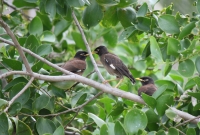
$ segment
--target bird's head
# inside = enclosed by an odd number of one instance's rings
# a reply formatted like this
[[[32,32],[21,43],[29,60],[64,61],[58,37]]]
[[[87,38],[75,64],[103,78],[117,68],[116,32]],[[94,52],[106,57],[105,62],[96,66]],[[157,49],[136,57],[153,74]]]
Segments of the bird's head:
[[[100,46],[96,48],[93,52],[93,54],[98,54],[100,56],[103,54],[107,54],[108,52],[107,48],[104,46]]]
[[[154,80],[150,77],[139,77],[141,78],[136,78],[136,80],[138,80],[143,84],[141,85],[154,84]]]
[[[81,60],[85,60],[88,55],[89,55],[88,52],[84,51],[79,51],[75,54],[74,58],[81,59]]]

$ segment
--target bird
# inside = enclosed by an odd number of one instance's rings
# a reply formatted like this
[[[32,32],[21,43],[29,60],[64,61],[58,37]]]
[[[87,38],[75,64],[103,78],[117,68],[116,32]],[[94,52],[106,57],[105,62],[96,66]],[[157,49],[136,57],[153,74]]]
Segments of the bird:
[[[142,84],[142,85],[138,90],[138,94],[140,97],[142,93],[144,93],[150,96],[154,95],[153,94],[157,89],[157,88],[154,83],[154,81],[151,77],[143,76],[145,77],[135,78],[135,79],[140,81]]]
[[[109,52],[105,46],[100,46],[96,48],[94,48],[96,49],[92,52],[99,55],[100,59],[101,62],[104,67],[108,72],[109,74],[117,76],[116,77],[116,79],[106,80],[102,83],[106,83],[114,80],[120,80],[116,86],[114,87],[117,88],[123,80],[124,75],[125,76],[130,79],[133,85],[135,83],[135,79],[134,78],[130,72],[127,67],[118,56],[114,54]]]
[[[85,60],[89,54],[87,53],[89,52],[83,51],[79,51],[75,54],[74,58],[68,61],[60,67],[64,69],[65,69],[73,73],[80,75],[82,75],[86,68],[86,62]]]

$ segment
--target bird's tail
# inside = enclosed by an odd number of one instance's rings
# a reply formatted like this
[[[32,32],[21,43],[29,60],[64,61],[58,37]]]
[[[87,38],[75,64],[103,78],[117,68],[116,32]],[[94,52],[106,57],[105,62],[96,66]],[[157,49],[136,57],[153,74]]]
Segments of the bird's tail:
[[[133,85],[135,83],[135,79],[130,73],[128,77],[132,83]]]

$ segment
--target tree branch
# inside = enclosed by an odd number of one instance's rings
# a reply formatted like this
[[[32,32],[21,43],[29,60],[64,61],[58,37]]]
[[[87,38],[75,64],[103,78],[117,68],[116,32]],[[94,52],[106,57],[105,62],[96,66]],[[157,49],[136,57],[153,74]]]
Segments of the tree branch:
[[[15,45],[15,46],[17,49],[21,57],[26,68],[27,72],[32,73],[32,70],[30,66],[29,65],[28,60],[27,60],[23,51],[20,45],[15,36],[8,26],[2,19],[1,17],[0,19],[0,23],[4,29],[5,29],[7,33],[11,38]]]
[[[15,74],[26,75],[28,75],[33,77],[36,79],[50,81],[54,82],[57,81],[65,81],[70,80],[80,82],[87,85],[100,90],[102,91],[95,96],[97,96],[101,95],[103,92],[107,93],[120,97],[134,101],[138,103],[145,104],[142,98],[132,93],[123,91],[116,88],[110,87],[103,84],[87,78],[74,74],[75,75],[59,76],[53,76],[43,75],[36,73],[31,74],[27,72],[23,71],[13,71],[5,73],[1,75],[0,74],[0,78]],[[186,120],[190,120],[191,119],[196,118],[196,117],[187,113],[176,109],[177,108],[171,107],[170,107],[174,112],[182,118]],[[69,110],[64,111],[59,113],[47,115],[36,115],[39,116],[44,117],[51,116],[55,116],[69,112],[74,110],[79,109],[80,106]],[[190,121],[193,123],[197,123],[200,122],[200,120],[195,119],[195,120]]]
[[[78,21],[74,12],[74,10],[72,10],[72,14],[74,21],[80,32],[83,40],[87,49],[88,52],[93,65],[98,76],[101,80],[102,82],[105,81],[105,80],[101,74],[96,63],[92,54],[88,43],[83,30],[80,25]],[[109,85],[108,82],[107,85]]]
[[[13,97],[9,102],[7,107],[5,108],[4,112],[7,112],[9,108],[17,98],[21,96],[31,84],[34,80],[34,77],[31,77],[31,79],[29,81],[20,92]]]

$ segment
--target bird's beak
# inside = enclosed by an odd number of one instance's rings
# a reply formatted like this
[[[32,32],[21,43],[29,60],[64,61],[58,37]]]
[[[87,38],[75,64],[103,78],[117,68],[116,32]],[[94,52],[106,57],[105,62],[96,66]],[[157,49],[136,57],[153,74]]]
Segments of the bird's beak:
[[[89,54],[85,54],[85,56],[89,56]]]
[[[97,54],[97,51],[93,51],[92,54]]]
[[[135,79],[141,81],[145,81],[139,78],[135,78]]]

